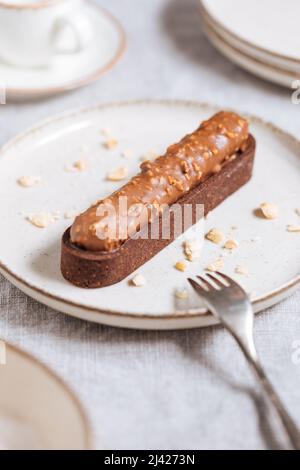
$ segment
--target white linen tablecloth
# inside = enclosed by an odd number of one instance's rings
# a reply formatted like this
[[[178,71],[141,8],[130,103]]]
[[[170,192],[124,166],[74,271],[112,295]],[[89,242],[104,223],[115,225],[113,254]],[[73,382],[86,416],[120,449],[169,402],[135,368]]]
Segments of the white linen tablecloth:
[[[266,420],[264,410],[257,398],[258,388],[245,361],[234,342],[221,327],[187,331],[160,332],[130,331],[92,324],[71,318],[50,309],[27,297],[0,276],[0,337],[13,342],[36,355],[48,364],[70,384],[79,396],[87,410],[94,426],[96,447],[111,449],[241,449],[266,448],[277,444]],[[124,58],[111,72],[89,87],[61,96],[33,103],[0,105],[0,144],[42,119],[73,107],[104,102],[142,98],[180,98],[211,102],[261,116],[300,136],[300,106],[292,104],[290,91],[262,81],[239,69],[220,55],[205,38],[201,29],[197,0],[101,0],[101,4],[111,10],[123,24],[128,36],[128,50]],[[292,360],[294,342],[300,340],[300,291],[282,303],[257,316],[255,324],[256,343],[263,363],[270,377],[300,426],[300,407],[299,400],[300,366]]]

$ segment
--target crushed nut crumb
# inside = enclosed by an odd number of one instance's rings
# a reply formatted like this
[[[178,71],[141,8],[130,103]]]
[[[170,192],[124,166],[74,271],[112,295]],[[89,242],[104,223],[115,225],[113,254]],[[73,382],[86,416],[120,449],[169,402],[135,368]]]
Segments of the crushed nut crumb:
[[[181,290],[176,290],[175,293],[175,297],[178,299],[183,300],[188,298],[188,293],[187,289],[183,289]]]
[[[180,271],[182,272],[186,271],[186,270],[188,266],[186,262],[184,261],[179,261],[175,264],[175,268]]]
[[[55,218],[52,213],[40,212],[42,213],[32,214],[27,217],[27,220],[33,225],[38,228],[45,228],[51,224],[55,222]]]
[[[80,160],[76,161],[73,165],[73,167],[79,171],[84,172],[82,171],[86,171],[87,167],[88,166],[86,161],[82,160]]]
[[[137,287],[141,287],[145,285],[146,284],[146,280],[144,276],[142,274],[138,274],[134,276],[131,281],[131,284]]]
[[[206,266],[205,270],[208,271],[212,272],[216,272],[220,270],[224,267],[224,259],[220,257],[215,261]]]
[[[300,225],[288,225],[287,227],[287,231],[289,232],[296,233],[300,232]]]
[[[202,245],[200,240],[199,240],[193,239],[195,240],[186,240],[184,243],[184,252],[187,259],[192,262],[200,258]]]
[[[235,273],[247,276],[249,275],[249,271],[247,267],[241,265],[237,265],[235,269]]]
[[[296,214],[300,216],[300,208],[296,208],[298,209],[295,209]]]
[[[103,146],[107,149],[111,150],[116,148],[117,147],[119,143],[117,139],[113,138],[111,138],[109,139],[103,143]]]
[[[233,250],[237,249],[239,245],[237,241],[233,239],[229,239],[231,240],[227,240],[225,244],[224,243],[224,248],[228,250]]]
[[[266,219],[272,220],[278,218],[279,214],[279,210],[277,205],[270,203],[262,203],[260,206],[262,213]]]
[[[106,179],[110,181],[120,181],[126,179],[128,175],[128,168],[126,167],[121,167],[116,170],[109,173],[107,175]]]
[[[206,235],[206,239],[207,239],[216,244],[220,244],[224,239],[224,235],[219,229],[215,228],[212,228]]]
[[[29,188],[37,185],[41,183],[41,178],[36,176],[21,176],[17,181],[17,182],[21,187],[25,188]]]

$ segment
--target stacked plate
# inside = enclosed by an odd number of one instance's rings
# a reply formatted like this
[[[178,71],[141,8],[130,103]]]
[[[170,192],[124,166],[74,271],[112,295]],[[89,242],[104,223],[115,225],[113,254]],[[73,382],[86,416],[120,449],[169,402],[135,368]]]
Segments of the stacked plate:
[[[237,0],[200,0],[204,29],[208,37],[218,50],[231,60],[245,69],[260,77],[289,88],[298,86],[294,82],[300,79],[300,39],[299,28],[300,6],[299,0],[255,0],[248,2]]]

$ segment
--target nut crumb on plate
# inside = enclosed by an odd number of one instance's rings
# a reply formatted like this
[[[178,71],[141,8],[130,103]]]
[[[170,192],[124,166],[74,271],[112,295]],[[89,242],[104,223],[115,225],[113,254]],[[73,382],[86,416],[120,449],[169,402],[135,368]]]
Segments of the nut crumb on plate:
[[[200,258],[202,245],[200,240],[193,239],[195,240],[186,240],[184,243],[184,251],[186,258],[190,261],[194,261]]]
[[[36,176],[21,176],[17,181],[18,185],[24,188],[29,188],[37,185],[41,183],[41,178]]]
[[[52,213],[42,212],[40,213],[32,214],[28,216],[27,215],[27,220],[33,225],[38,228],[45,228],[56,221],[55,217]]]
[[[228,250],[232,250],[237,249],[239,245],[237,241],[233,239],[229,239],[229,241],[228,239],[224,245],[224,248]]]
[[[216,272],[223,268],[224,266],[224,259],[220,257],[215,261],[206,266],[205,270],[208,271],[212,272]]]
[[[295,210],[296,214],[300,216],[300,208],[296,208]]]
[[[128,175],[128,168],[126,167],[121,167],[117,169],[107,174],[107,175],[106,179],[110,181],[120,181],[126,179]]]
[[[134,276],[131,281],[131,284],[137,287],[141,287],[145,285],[146,284],[146,280],[144,276],[142,274],[138,274]]]
[[[262,203],[260,206],[261,211],[263,215],[266,219],[273,220],[279,217],[279,211],[278,206],[272,203]]]
[[[79,171],[85,171],[87,169],[87,165],[88,166],[86,161],[82,160],[80,160],[76,161],[73,165],[73,167]]]
[[[117,139],[113,138],[111,138],[109,139],[103,143],[103,146],[107,149],[111,150],[116,148],[117,147],[119,143]]]
[[[292,233],[296,233],[300,232],[300,225],[288,225],[287,227],[287,231]]]
[[[212,228],[206,235],[206,239],[216,244],[220,244],[224,239],[224,235],[220,230],[216,228]]]
[[[188,298],[188,293],[187,289],[183,289],[181,290],[176,290],[175,293],[175,297],[178,299],[183,300]]]
[[[188,266],[186,262],[184,261],[179,261],[175,264],[175,268],[180,271],[182,272],[186,271],[186,270]]]
[[[247,267],[241,265],[237,265],[235,269],[235,273],[247,276],[248,274],[249,276],[249,271]]]

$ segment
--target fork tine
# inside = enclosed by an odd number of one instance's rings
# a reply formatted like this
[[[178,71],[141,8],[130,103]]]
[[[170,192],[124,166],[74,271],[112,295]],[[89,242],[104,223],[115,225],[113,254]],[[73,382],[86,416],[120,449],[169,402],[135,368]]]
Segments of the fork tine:
[[[206,276],[210,278],[215,284],[222,288],[228,287],[224,284],[224,283],[220,281],[217,277],[209,273],[206,273]]]
[[[196,277],[206,286],[208,290],[215,289],[215,287],[211,284],[210,283],[205,277],[197,275]]]
[[[198,293],[202,296],[206,296],[204,295],[208,292],[200,286],[197,282],[190,278],[188,278],[188,280],[191,285],[194,289]]]

